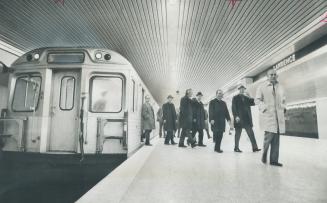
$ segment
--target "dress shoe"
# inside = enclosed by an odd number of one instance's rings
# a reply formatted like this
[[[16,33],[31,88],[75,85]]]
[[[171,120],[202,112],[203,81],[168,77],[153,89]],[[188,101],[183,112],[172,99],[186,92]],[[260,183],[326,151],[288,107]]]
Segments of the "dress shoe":
[[[235,148],[234,151],[234,152],[238,152],[241,153],[242,152],[239,148]]]
[[[276,162],[271,162],[270,165],[281,167],[283,166],[283,164]]]
[[[215,150],[215,152],[219,153],[223,153],[223,150]]]
[[[144,144],[147,146],[152,146],[152,144],[148,143],[150,144]]]
[[[191,147],[193,148],[197,146],[198,145],[194,143],[190,145],[192,146]]]
[[[262,158],[261,160],[265,165],[267,161],[267,158],[263,157]]]
[[[178,143],[173,142],[170,144],[175,145]]]
[[[258,148],[256,148],[252,150],[254,151],[252,152],[257,152],[262,150]]]
[[[188,146],[182,145],[178,145],[178,147],[181,147],[186,148]]]
[[[201,147],[206,147],[206,145],[202,144],[197,145]]]
[[[169,143],[164,143],[165,145],[169,145]]]

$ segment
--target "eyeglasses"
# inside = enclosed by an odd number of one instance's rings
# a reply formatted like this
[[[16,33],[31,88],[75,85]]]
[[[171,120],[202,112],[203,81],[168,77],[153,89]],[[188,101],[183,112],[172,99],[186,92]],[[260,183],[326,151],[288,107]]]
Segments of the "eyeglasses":
[[[277,74],[268,74],[271,76],[277,76]]]

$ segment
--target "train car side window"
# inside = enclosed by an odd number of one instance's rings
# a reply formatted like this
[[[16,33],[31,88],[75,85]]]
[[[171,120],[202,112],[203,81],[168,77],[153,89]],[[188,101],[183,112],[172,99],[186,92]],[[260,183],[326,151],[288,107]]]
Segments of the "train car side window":
[[[74,107],[75,86],[75,78],[71,76],[66,76],[62,78],[61,82],[59,106],[61,110],[72,110]]]
[[[135,112],[135,89],[136,87],[135,82],[136,81],[132,80],[133,86],[133,104],[132,102],[133,106],[132,109],[133,107],[133,112]]]
[[[122,108],[123,96],[123,80],[121,77],[115,76],[95,76],[91,78],[91,87],[90,108],[91,112],[102,113],[116,113],[121,112]]]
[[[41,81],[41,77],[39,76],[24,75],[17,78],[16,80],[13,99],[12,103],[12,107],[13,111],[20,112],[31,112],[36,110],[38,106],[39,97],[40,95]]]

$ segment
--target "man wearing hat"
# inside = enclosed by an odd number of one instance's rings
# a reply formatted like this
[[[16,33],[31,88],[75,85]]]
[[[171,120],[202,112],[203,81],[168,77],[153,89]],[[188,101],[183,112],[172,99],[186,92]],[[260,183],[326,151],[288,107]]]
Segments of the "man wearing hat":
[[[170,141],[172,145],[176,144],[173,139],[174,137],[174,131],[176,131],[176,127],[177,117],[174,104],[172,103],[173,97],[172,95],[169,95],[167,98],[168,101],[164,104],[163,105],[162,109],[163,111],[163,115],[164,131],[168,132],[167,133],[165,139],[165,144],[169,144]]]
[[[207,146],[203,144],[203,130],[205,127],[205,120],[206,120],[205,116],[205,112],[203,103],[201,101],[203,95],[200,91],[196,94],[196,98],[193,99],[193,124],[192,135],[194,139],[197,132],[198,132],[198,146],[206,147],[204,146]]]
[[[232,112],[234,117],[235,139],[235,144],[234,151],[237,152],[242,152],[239,148],[239,143],[243,127],[246,131],[248,136],[249,136],[252,146],[253,153],[262,150],[258,148],[252,127],[253,127],[252,117],[251,110],[251,106],[255,105],[254,99],[250,97],[246,91],[245,92],[246,88],[245,86],[241,84],[238,88],[239,92],[240,93],[233,97],[232,102]]]

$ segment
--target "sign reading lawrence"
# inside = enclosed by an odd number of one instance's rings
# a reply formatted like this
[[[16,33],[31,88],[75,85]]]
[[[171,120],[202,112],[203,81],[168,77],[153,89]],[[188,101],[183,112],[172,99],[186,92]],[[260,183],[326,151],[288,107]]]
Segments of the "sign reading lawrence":
[[[296,58],[295,59],[295,54],[293,54],[291,55],[279,62],[273,66],[274,70],[275,68],[276,70],[281,68],[291,63],[295,62]]]

